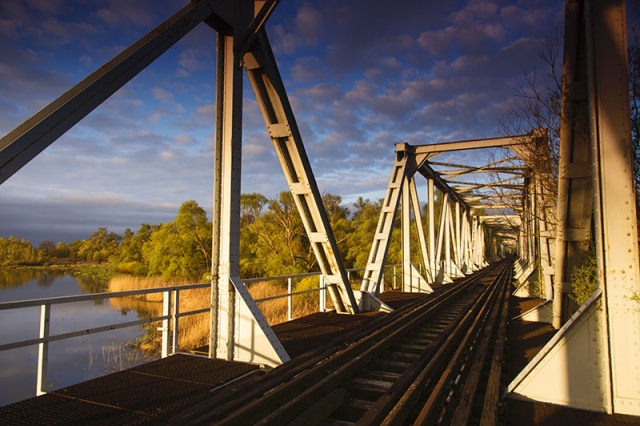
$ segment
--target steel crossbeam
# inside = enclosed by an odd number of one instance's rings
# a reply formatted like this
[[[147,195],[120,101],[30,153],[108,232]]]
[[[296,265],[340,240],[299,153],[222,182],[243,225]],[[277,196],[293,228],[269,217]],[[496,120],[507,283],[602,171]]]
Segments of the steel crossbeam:
[[[203,20],[212,14],[207,1],[195,1],[190,3],[104,65],[3,137],[0,141],[0,185],[4,182],[107,99],[177,42]]]

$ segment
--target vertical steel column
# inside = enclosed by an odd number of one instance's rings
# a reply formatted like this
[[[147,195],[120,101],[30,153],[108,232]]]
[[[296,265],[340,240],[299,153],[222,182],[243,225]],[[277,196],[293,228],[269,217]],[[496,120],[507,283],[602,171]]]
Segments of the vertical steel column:
[[[556,242],[556,257],[553,314],[553,326],[559,329],[568,318],[567,308],[571,305],[568,295],[572,290],[569,280],[574,268],[580,266],[588,252],[591,229],[591,220],[593,204],[592,157],[588,126],[588,109],[587,74],[584,27],[582,22],[583,6],[582,1],[568,1],[565,19],[565,31],[563,73],[563,114],[560,132],[558,195],[558,220]]]
[[[218,331],[219,290],[218,285],[219,280],[220,246],[222,207],[222,190],[223,186],[222,169],[223,160],[222,155],[224,122],[225,92],[225,59],[227,55],[225,51],[225,35],[219,32],[216,39],[217,46],[216,75],[216,122],[213,159],[213,202],[212,225],[212,254],[211,277],[211,302],[209,348],[209,357],[214,359],[217,355]]]
[[[239,237],[241,161],[242,131],[242,69],[236,65],[233,36],[219,34],[220,39],[218,57],[222,64],[217,68],[222,73],[216,77],[223,80],[217,85],[223,88],[217,95],[221,99],[218,103],[222,110],[218,112],[218,118],[222,121],[216,126],[220,133],[220,169],[215,171],[220,173],[213,178],[220,197],[214,200],[214,210],[219,212],[217,235],[219,247],[218,251],[219,255],[217,277],[218,306],[217,315],[218,326],[217,331],[219,339],[217,347],[217,358],[234,360],[236,291],[232,283],[232,277],[239,276]]]
[[[443,196],[438,235],[436,247],[436,262],[438,270],[436,281],[441,284],[447,282],[451,282],[451,279],[449,275],[447,259],[450,259],[449,234],[448,226],[450,213],[449,204],[449,193],[444,191]],[[443,262],[442,258],[443,250],[446,250],[445,255],[445,259]]]
[[[640,363],[637,358],[640,351],[640,310],[637,302],[632,300],[633,295],[640,295],[640,283],[638,249],[638,232],[636,226],[636,209],[634,190],[630,122],[628,70],[625,5],[623,0],[586,1],[585,16],[587,55],[589,83],[589,110],[592,145],[595,158],[594,179],[596,198],[594,217],[599,283],[602,290],[604,322],[610,358],[610,371],[603,374],[611,376],[612,404],[613,412],[640,416]]]
[[[280,342],[239,277],[240,239],[240,201],[242,134],[242,95],[243,72],[237,52],[243,47],[239,41],[245,36],[254,16],[254,2],[245,0],[233,3],[234,20],[232,34],[218,33],[217,99],[216,130],[214,169],[214,208],[213,233],[214,257],[212,266],[212,299],[210,356],[223,359],[266,364],[274,367],[290,359]]]
[[[461,221],[460,202],[456,199],[455,204],[455,220],[454,224],[455,234],[455,240],[454,244],[455,248],[455,262],[458,267],[462,267],[461,258],[462,260],[461,253]]]
[[[435,250],[435,203],[434,180],[429,177],[427,186],[428,210],[429,253],[429,265],[432,277],[435,277],[437,273]]]
[[[413,292],[415,283],[413,282],[412,277],[411,250],[411,207],[410,180],[407,176],[402,183],[401,198],[401,219],[402,269],[402,287],[404,292]]]

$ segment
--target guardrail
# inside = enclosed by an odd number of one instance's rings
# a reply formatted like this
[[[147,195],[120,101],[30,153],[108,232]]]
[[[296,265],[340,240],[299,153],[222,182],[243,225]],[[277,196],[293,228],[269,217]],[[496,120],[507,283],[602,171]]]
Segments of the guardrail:
[[[40,320],[39,337],[15,342],[0,344],[0,352],[38,344],[38,367],[36,385],[36,395],[45,394],[48,369],[49,343],[91,334],[162,321],[162,342],[161,357],[165,357],[178,352],[178,327],[180,318],[209,312],[209,307],[183,312],[179,311],[180,292],[210,287],[211,283],[201,283],[176,286],[124,291],[97,293],[85,295],[63,296],[44,299],[37,299],[7,302],[0,302],[0,312],[16,309],[34,307],[40,307]],[[147,318],[69,332],[51,335],[51,310],[53,306],[86,301],[135,296],[156,293],[163,293],[163,307],[161,316]],[[316,292],[320,293],[319,311],[326,311],[326,288],[321,272],[308,273],[271,277],[247,279],[243,281],[245,285],[258,282],[287,280],[288,293],[254,300],[258,303],[288,297],[288,320],[292,320],[293,302],[293,296],[307,293]],[[293,293],[293,279],[305,277],[319,275],[319,283],[318,288]],[[396,266],[387,266],[393,268],[393,287],[395,288]],[[347,270],[349,274],[365,269],[363,268]]]

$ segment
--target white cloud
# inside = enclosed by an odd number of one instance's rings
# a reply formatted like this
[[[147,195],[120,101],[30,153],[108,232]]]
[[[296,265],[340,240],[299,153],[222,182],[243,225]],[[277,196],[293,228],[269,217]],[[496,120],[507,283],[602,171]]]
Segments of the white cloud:
[[[170,103],[172,102],[174,98],[174,94],[167,90],[163,88],[159,87],[154,87],[152,90],[153,97],[161,102]]]

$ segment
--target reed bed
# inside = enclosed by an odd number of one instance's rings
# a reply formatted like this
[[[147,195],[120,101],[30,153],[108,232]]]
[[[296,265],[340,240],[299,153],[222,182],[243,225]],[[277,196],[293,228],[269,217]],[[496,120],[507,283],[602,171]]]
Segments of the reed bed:
[[[201,314],[181,317],[179,321],[178,340],[179,350],[186,351],[208,345],[209,331],[209,312]],[[112,306],[125,311],[134,310],[141,316],[150,318],[160,316],[162,311],[162,293],[153,293],[133,296],[113,298],[109,299]],[[109,285],[109,291],[113,292],[184,285],[193,283],[193,280],[179,279],[166,280],[161,277],[147,277],[119,276],[111,279]],[[257,303],[270,326],[288,321],[288,301],[287,297]],[[209,288],[181,291],[178,311],[183,312],[197,310],[209,306],[210,294]],[[293,319],[319,311],[319,292],[315,292],[293,296]],[[247,285],[249,292],[255,300],[281,295],[286,295],[287,291],[286,285],[270,282],[258,282]],[[157,324],[150,324],[147,329],[147,334],[136,343],[140,349],[157,352],[161,345],[161,332],[157,330]],[[318,277],[308,277],[295,284],[294,291],[300,291],[317,287]]]

